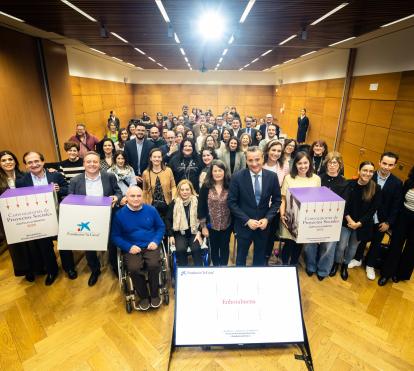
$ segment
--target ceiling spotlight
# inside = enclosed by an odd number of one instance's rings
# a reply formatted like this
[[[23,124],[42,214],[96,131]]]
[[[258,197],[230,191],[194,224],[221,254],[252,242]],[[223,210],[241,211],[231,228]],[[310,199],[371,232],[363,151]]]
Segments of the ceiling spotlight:
[[[138,48],[134,48],[135,50],[144,55],[145,55],[145,52],[144,52]]]
[[[199,27],[199,31],[205,40],[215,40],[219,39],[222,35],[224,30],[224,19],[216,12],[211,11],[202,17],[198,22]]]
[[[233,43],[234,39],[234,35],[231,35],[231,36],[228,42],[229,45]]]
[[[182,48],[180,48],[180,51],[183,56],[185,56],[186,55],[184,49]]]
[[[178,43],[179,45],[180,41],[177,34],[175,32],[174,34],[174,38],[177,44]]]
[[[0,11],[0,15],[2,15],[10,18],[17,21],[21,22],[25,22],[25,21],[19,18],[15,17],[11,15]]]

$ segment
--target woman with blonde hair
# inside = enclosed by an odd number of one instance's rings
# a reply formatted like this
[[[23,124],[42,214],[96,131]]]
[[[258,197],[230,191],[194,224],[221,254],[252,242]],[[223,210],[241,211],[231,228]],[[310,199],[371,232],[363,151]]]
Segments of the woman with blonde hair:
[[[177,266],[184,266],[188,265],[187,252],[188,247],[190,247],[193,260],[195,266],[202,266],[202,261],[201,250],[202,240],[199,222],[197,216],[198,201],[196,193],[192,184],[188,179],[182,179],[177,186],[177,191],[173,201],[169,205],[166,221],[166,226],[170,244],[176,246]]]
[[[252,144],[252,139],[250,135],[246,133],[242,133],[239,139],[240,141],[240,148],[242,152],[246,154],[247,150]]]

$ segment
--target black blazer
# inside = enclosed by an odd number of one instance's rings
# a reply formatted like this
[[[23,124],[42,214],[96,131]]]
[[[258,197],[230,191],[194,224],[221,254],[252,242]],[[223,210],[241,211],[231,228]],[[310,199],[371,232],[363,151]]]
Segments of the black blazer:
[[[58,199],[60,202],[62,198],[68,194],[68,184],[64,177],[61,173],[57,172],[50,172],[46,171],[46,176],[48,184],[55,183],[59,185],[60,189],[58,193]],[[34,185],[30,171],[22,177],[16,180],[16,188],[26,187]]]
[[[262,134],[264,140],[266,138],[266,134],[267,126],[266,124],[262,124],[261,126],[260,124],[260,130]],[[280,128],[277,124],[273,124],[276,125],[276,135],[279,139],[280,133]]]
[[[114,174],[101,171],[101,178],[103,190],[103,195],[107,197],[114,195],[118,197],[118,201],[120,201],[122,197],[122,193],[117,183],[116,177]],[[71,179],[69,187],[69,194],[82,195],[86,195],[86,187],[85,174],[80,174]]]
[[[250,128],[250,134],[252,141],[252,145],[258,145],[256,138],[256,134],[258,130],[254,128]],[[243,128],[242,131],[242,133],[246,133],[247,132],[247,128]]]
[[[392,174],[390,174],[385,183],[381,191],[381,202],[379,205],[377,213],[378,219],[380,223],[387,222],[391,227],[395,223],[399,212],[403,193],[403,185],[401,180]],[[373,181],[377,182],[378,178],[378,173],[376,172],[373,177]]]
[[[148,166],[149,154],[152,148],[154,148],[154,144],[150,141],[146,139],[144,140],[142,149],[141,154],[140,165],[140,169],[138,169],[138,156],[136,144],[136,140],[132,139],[125,143],[124,153],[126,157],[128,162],[132,167],[134,169],[135,175],[143,174],[144,170],[146,170]]]
[[[237,133],[237,138],[239,139],[242,133],[242,130],[244,129],[240,128],[239,129]],[[229,129],[231,133],[231,136],[236,136],[234,135],[234,131],[233,129]]]
[[[268,219],[269,224],[276,215],[279,209],[281,202],[281,196],[279,182],[276,174],[263,168],[262,189],[261,198],[258,206],[256,203],[251,177],[249,169],[243,169],[233,175],[230,186],[228,198],[228,204],[234,219],[234,229],[238,236],[245,238],[249,238],[252,232],[253,232],[246,224],[249,219],[259,220],[263,218]]]

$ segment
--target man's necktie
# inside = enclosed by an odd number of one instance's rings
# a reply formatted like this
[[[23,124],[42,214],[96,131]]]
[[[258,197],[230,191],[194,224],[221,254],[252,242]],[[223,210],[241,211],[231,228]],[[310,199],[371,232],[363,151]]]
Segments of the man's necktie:
[[[260,201],[261,195],[261,188],[259,180],[259,174],[255,174],[257,175],[254,175],[255,179],[254,185],[254,189],[255,195],[256,203],[258,206]]]

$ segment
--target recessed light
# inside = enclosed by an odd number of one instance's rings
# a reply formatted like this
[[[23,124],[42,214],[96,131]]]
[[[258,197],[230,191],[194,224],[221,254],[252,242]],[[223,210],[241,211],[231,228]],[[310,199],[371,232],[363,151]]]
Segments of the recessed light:
[[[234,35],[231,35],[230,40],[229,38],[228,44],[232,44],[234,40]]]
[[[148,60],[149,59],[154,62],[156,62],[154,58],[153,60],[153,58],[148,56]]]
[[[220,63],[223,61],[223,57],[222,56],[219,60],[219,64]]]
[[[107,54],[103,52],[94,48],[89,48],[92,50],[98,53],[103,54]]]
[[[254,63],[260,59],[258,58],[254,59],[251,63],[251,64]]]
[[[81,9],[77,7],[73,4],[66,0],[61,0],[61,2],[62,2],[70,7],[76,11],[81,14],[88,19],[94,22],[97,22],[97,20],[85,12],[81,10]]]
[[[126,63],[126,64],[131,66],[134,67],[135,67],[135,65],[131,63]]]
[[[144,55],[147,53],[144,52],[138,48],[134,48],[135,50]]]
[[[225,49],[224,50],[222,54],[222,56],[225,56],[227,54],[228,50],[227,48]]]
[[[316,52],[317,51],[312,51],[307,53],[306,53],[300,56],[300,57],[304,57],[305,56],[310,55]]]
[[[286,43],[296,37],[297,37],[296,33],[295,35],[293,35],[289,37],[283,41],[278,44],[281,45],[282,45]]]
[[[185,56],[186,55],[184,49],[182,48],[180,48],[180,51],[183,56]]]
[[[249,66],[251,64],[247,64],[242,68],[245,68]]]
[[[178,43],[179,45],[180,41],[177,34],[175,32],[174,34],[174,38],[177,44]]]
[[[240,71],[244,70],[243,69],[243,67],[238,70]]]
[[[189,61],[187,57],[184,57],[185,60],[188,64],[189,62]]]
[[[264,56],[268,54],[273,50],[271,49],[268,50],[261,55],[262,56]]]
[[[400,22],[411,18],[414,17],[414,14],[412,14],[408,16],[394,21],[383,25],[381,26],[382,28],[387,27],[389,26]]]
[[[249,0],[249,1],[241,17],[239,22],[241,23],[245,23],[244,22],[252,8],[256,0]]]
[[[161,0],[155,0],[156,4],[158,7],[165,21],[165,22],[169,23],[170,21],[170,20],[167,13]]]
[[[125,43],[127,43],[129,42],[125,39],[121,37],[121,36],[114,32],[110,32],[111,34],[119,39]]]
[[[21,19],[8,14],[0,11],[0,15],[2,15],[8,17],[17,21],[22,22],[24,23],[25,21]]]
[[[294,60],[295,59],[290,59],[288,60],[282,63],[285,63],[283,64],[288,63]]]
[[[330,46],[334,46],[342,43],[356,38],[357,37],[352,36],[354,37],[350,37],[346,39],[339,41],[329,45]]]
[[[313,26],[317,24],[331,15],[335,13],[349,4],[350,3],[344,2],[346,3],[343,3],[338,6],[324,15],[313,22],[310,24]]]
[[[169,69],[164,66],[162,67],[166,70],[167,70]]]
[[[123,60],[115,57],[112,57],[112,58],[121,62],[123,62]]]
[[[163,67],[163,65],[157,62],[157,66],[158,65],[161,67]]]

